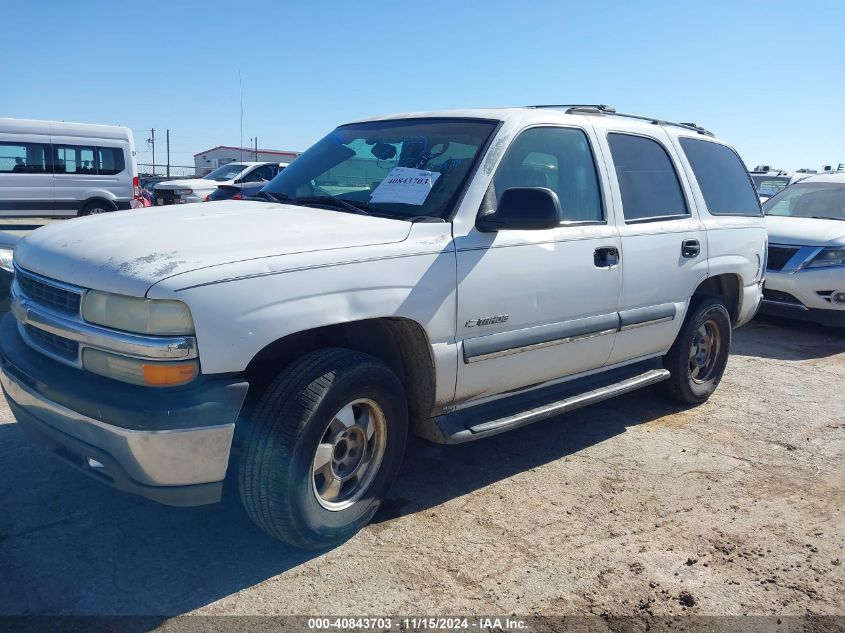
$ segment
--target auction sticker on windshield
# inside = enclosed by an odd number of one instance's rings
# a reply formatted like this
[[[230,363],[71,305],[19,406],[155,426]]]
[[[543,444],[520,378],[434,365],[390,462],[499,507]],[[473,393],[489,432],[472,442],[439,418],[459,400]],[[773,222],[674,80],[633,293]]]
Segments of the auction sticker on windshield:
[[[402,167],[395,167],[371,194],[370,203],[397,203],[415,205],[419,206],[423,204],[441,173],[412,168]]]

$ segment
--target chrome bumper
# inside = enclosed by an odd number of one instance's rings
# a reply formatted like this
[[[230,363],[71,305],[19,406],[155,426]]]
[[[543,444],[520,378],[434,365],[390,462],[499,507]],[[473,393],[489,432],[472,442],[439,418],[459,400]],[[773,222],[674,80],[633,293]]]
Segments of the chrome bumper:
[[[50,428],[77,441],[73,443],[78,454],[79,441],[96,449],[94,455],[80,455],[88,460],[88,466],[97,469],[103,467],[110,479],[117,480],[117,473],[108,473],[109,464],[103,466],[98,457],[100,451],[106,453],[127,476],[141,487],[185,486],[220,482],[225,478],[234,431],[234,423],[199,428],[152,431],[125,429],[90,418],[45,398],[5,371],[0,371],[0,381],[14,412],[18,409]]]

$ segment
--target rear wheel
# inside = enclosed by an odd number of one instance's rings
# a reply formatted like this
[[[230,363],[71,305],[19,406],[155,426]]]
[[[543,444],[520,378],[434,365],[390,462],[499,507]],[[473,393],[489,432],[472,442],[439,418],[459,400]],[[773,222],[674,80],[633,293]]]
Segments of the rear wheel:
[[[403,386],[388,366],[371,356],[347,349],[329,349],[310,354],[295,362],[278,376],[259,399],[253,418],[242,422],[250,425],[245,436],[243,453],[239,468],[239,489],[244,506],[252,521],[271,535],[300,548],[318,548],[334,545],[350,537],[372,518],[397,474],[407,438],[407,407]]]
[[[728,359],[732,333],[730,317],[726,307],[718,298],[710,297],[693,304],[677,337],[669,351],[663,358],[663,366],[670,371],[670,378],[661,384],[663,391],[674,400],[686,404],[698,404],[706,401],[715,390],[723,375]]]
[[[79,213],[80,216],[84,216],[102,214],[114,211],[114,207],[103,201],[93,201],[84,206]]]

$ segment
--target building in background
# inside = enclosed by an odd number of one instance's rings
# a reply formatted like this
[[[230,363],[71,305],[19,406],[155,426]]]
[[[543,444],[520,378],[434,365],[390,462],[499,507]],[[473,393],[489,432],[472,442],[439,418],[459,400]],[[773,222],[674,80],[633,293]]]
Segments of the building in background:
[[[196,174],[202,176],[222,165],[237,161],[273,162],[288,163],[298,156],[301,152],[248,148],[241,148],[229,146],[217,146],[194,155]]]

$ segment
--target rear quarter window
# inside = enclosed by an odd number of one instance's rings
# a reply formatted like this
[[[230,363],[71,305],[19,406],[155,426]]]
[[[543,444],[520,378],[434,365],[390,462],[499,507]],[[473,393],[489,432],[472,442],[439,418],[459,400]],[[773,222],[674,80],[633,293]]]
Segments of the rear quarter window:
[[[125,168],[124,154],[122,148],[117,148],[97,147],[97,162],[98,174],[103,175],[114,175],[122,172]]]
[[[762,214],[759,199],[747,170],[738,155],[730,148],[721,144],[692,138],[680,137],[679,142],[689,162],[702,193],[709,212],[715,215],[741,215],[758,216]]]

